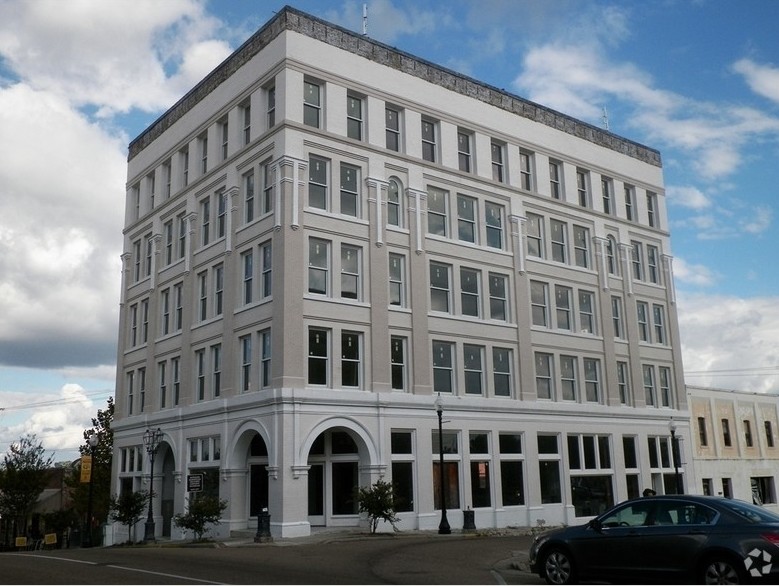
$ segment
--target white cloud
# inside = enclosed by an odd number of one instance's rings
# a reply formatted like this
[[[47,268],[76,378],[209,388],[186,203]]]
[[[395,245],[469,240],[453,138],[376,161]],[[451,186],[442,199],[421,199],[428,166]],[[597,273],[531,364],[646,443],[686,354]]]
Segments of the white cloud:
[[[673,273],[676,281],[701,286],[709,286],[713,285],[719,280],[720,276],[704,265],[687,263],[682,257],[675,257],[673,260]]]
[[[754,92],[775,102],[779,103],[779,69],[769,65],[759,64],[750,59],[745,58],[737,61],[733,65],[733,71],[743,76],[747,84]]]
[[[368,20],[368,36],[385,43],[391,44],[404,35],[413,35],[421,33],[432,35],[441,26],[448,26],[452,23],[452,19],[447,10],[445,4],[438,5],[435,9],[427,10],[420,8],[418,3],[412,3],[401,8],[390,0],[372,0],[369,5]],[[324,19],[356,32],[363,32],[363,2],[344,2],[342,11],[325,11]]]
[[[697,188],[692,186],[666,186],[666,194],[670,203],[697,210],[705,209],[711,206],[711,201],[706,195]]]
[[[775,342],[779,337],[779,297],[763,297],[750,299],[716,295],[687,295],[680,293],[678,301],[683,360],[687,383],[691,385],[734,389],[755,392],[779,392],[779,352]]]

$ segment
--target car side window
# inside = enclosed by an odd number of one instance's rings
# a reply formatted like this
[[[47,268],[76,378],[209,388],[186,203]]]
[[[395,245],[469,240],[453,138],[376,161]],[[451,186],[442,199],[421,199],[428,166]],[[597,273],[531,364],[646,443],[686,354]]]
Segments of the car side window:
[[[711,524],[716,514],[713,510],[701,505],[693,503],[665,502],[658,502],[651,524],[656,525],[672,525]]]
[[[648,518],[651,507],[651,503],[640,502],[629,505],[612,512],[608,516],[601,519],[601,524],[603,528],[618,527],[636,527],[645,525]]]

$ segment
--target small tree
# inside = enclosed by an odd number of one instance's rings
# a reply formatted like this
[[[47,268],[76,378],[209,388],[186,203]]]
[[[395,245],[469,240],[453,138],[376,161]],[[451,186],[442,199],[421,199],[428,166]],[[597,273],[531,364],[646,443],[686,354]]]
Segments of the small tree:
[[[147,491],[134,492],[128,491],[122,493],[117,498],[114,494],[110,499],[109,508],[111,517],[115,520],[128,527],[128,543],[135,542],[135,525],[139,522],[148,503],[150,498],[150,493]],[[130,538],[130,529],[132,529],[132,538]]]
[[[377,529],[379,521],[384,521],[391,524],[394,531],[398,531],[396,524],[398,518],[395,513],[394,496],[393,488],[391,484],[379,479],[375,484],[369,487],[359,487],[357,497],[359,508],[359,512],[363,512],[367,513],[371,530],[371,533],[375,533]]]
[[[175,515],[174,522],[176,526],[186,530],[191,530],[194,536],[193,541],[201,541],[206,530],[206,525],[211,524],[218,524],[224,511],[227,507],[227,501],[221,500],[216,496],[212,495],[198,495],[191,499],[187,512],[182,514]]]
[[[0,466],[0,513],[12,518],[18,523],[16,532],[23,532],[26,528],[27,521],[38,498],[46,486],[49,479],[48,469],[52,463],[52,457],[44,458],[44,449],[41,442],[37,438],[35,434],[28,434],[11,444]]]

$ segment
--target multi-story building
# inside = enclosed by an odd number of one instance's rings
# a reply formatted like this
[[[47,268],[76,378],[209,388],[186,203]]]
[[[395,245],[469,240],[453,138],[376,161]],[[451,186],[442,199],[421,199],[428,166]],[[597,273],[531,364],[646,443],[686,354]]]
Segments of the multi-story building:
[[[687,390],[691,419],[692,450],[695,473],[700,483],[699,487],[690,487],[691,491],[750,501],[777,510],[776,478],[779,468],[779,400],[777,395],[687,386]]]
[[[651,486],[660,492],[675,490],[668,422],[674,418],[683,437],[688,431],[661,160],[657,151],[287,7],[130,144],[115,420],[115,491],[148,489],[149,464],[141,442],[144,430],[160,428],[165,436],[154,461],[154,516],[158,535],[180,537],[170,519],[186,507],[187,476],[202,474],[205,487],[230,503],[218,531],[253,528],[258,512],[267,506],[274,536],[307,535],[312,527],[360,524],[354,489],[382,478],[395,486],[401,529],[434,529],[441,518],[441,476],[449,521],[456,529],[470,508],[477,527],[572,523]],[[439,438],[435,399],[443,402],[443,432]]]

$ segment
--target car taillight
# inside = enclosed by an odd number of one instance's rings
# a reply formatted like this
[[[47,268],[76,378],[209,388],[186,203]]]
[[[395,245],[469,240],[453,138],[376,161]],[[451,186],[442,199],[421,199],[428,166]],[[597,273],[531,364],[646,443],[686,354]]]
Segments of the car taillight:
[[[762,538],[777,546],[779,546],[779,533],[775,532],[771,532],[773,533],[765,533],[761,535]]]

